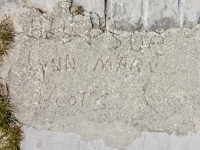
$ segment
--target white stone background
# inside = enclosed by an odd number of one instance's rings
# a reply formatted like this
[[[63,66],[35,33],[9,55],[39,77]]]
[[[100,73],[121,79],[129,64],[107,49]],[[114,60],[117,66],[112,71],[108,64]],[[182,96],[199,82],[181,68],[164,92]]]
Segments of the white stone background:
[[[74,0],[75,3],[83,6],[87,12],[86,15],[94,14],[106,20],[106,29],[113,32],[117,32],[120,30],[136,31],[135,30],[150,30],[158,31],[163,29],[165,30],[171,28],[178,27],[182,28],[187,27],[191,28],[198,24],[200,20],[200,1],[198,0],[145,0],[107,0],[107,7],[105,8],[105,0]],[[24,135],[24,139],[21,144],[21,149],[25,150],[91,150],[95,149],[102,150],[113,150],[116,148],[109,148],[105,146],[102,140],[85,142],[77,134],[65,134],[60,132],[45,130],[39,130],[29,127],[23,126]],[[200,132],[194,133],[190,133],[185,136],[168,135],[167,133],[160,133],[142,132],[142,137],[138,139],[131,145],[126,150],[196,150],[200,149]],[[16,13],[24,6],[38,8],[49,13],[53,10],[53,6],[61,0],[0,0],[0,15],[2,19],[7,15],[11,15],[14,19]],[[17,31],[21,30],[15,26]]]

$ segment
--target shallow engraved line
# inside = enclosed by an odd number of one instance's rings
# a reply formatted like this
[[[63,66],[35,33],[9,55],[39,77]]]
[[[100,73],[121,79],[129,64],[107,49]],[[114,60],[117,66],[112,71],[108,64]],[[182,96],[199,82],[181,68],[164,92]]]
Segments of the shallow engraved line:
[[[143,89],[143,98],[145,102],[146,106],[148,106],[153,110],[164,120],[166,119],[164,118],[163,117],[151,104],[150,104],[146,98],[145,94],[146,96],[146,91],[147,85],[149,85],[151,81],[151,78],[153,74],[156,69],[158,64],[156,64],[155,68],[152,68],[151,62],[150,64],[149,62],[150,72],[151,72],[146,83],[144,84]]]

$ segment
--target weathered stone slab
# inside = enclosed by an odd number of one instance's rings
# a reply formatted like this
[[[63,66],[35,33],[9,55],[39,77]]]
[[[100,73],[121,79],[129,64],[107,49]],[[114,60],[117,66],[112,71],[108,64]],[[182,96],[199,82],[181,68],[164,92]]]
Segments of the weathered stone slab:
[[[197,24],[200,23],[200,1],[190,0],[185,0],[184,11],[184,21],[183,25],[184,27],[188,27],[192,28],[193,27]]]
[[[178,1],[170,0],[151,1],[143,0],[123,0],[125,1],[117,0],[111,0],[111,8],[107,8],[112,10],[111,11],[111,20],[110,31],[115,30],[124,30],[128,31],[145,30],[154,31],[158,29],[164,29],[164,30],[176,27],[180,27],[180,14],[179,5]]]
[[[24,126],[23,127],[24,136],[26,137],[21,143],[21,150],[83,150],[81,149],[94,150],[96,149],[101,150],[117,150],[117,148],[113,148],[107,147],[105,146],[102,140],[95,141],[89,142],[83,140],[79,135],[71,133],[69,134],[64,133],[60,132],[53,131],[47,130],[38,130],[30,127]]]
[[[105,6],[104,8],[105,4],[105,0],[91,0],[93,1],[89,0],[75,0],[72,2],[81,6],[83,6],[86,11],[91,12],[96,14],[100,17],[103,17],[104,19],[105,15]]]
[[[141,0],[111,0],[111,8],[108,7],[108,9],[111,9],[111,14],[107,14],[110,15],[111,22],[110,27],[111,28],[110,30],[114,29],[118,30],[122,30],[133,31],[140,30],[144,27],[143,20],[143,1]]]
[[[200,129],[199,112],[200,105],[199,100],[199,71],[198,67],[200,63],[198,58],[200,45],[199,40],[200,30],[199,26],[193,29],[174,29],[166,31],[162,34],[141,32],[125,32],[119,35],[92,28],[90,17],[79,15],[76,16],[69,11],[70,3],[64,2],[59,4],[51,14],[43,14],[36,10],[32,9],[20,15],[19,21],[24,32],[17,36],[16,41],[17,45],[8,59],[12,67],[8,69],[7,81],[12,97],[11,101],[17,110],[16,117],[25,124],[42,129],[49,129],[67,132],[75,132],[90,140],[102,138],[108,146],[114,146],[120,148],[124,148],[131,144],[138,136],[138,130],[158,131],[173,132],[181,134]]]
[[[168,29],[178,27],[180,27],[180,18],[179,5],[179,1],[169,0],[158,0],[160,1],[155,0],[151,0],[149,1],[148,2],[148,6],[147,10],[148,12],[148,24],[147,29],[151,31],[153,31],[160,28],[165,30]]]
[[[21,150],[28,150],[26,149],[37,150],[69,150],[73,149],[74,150],[80,150],[84,149],[91,150],[117,150],[119,149],[108,147],[107,148],[101,140],[92,141],[88,142],[84,141],[81,137],[75,134],[65,134],[61,132],[52,131],[46,130],[39,130],[29,127],[23,126],[24,136],[25,134],[26,139],[24,139],[21,143]],[[126,150],[181,150],[198,150],[200,146],[200,133],[198,130],[198,132],[194,134],[190,133],[188,135],[182,136],[178,136],[174,134],[170,135],[166,133],[157,132],[150,133],[152,132],[142,132],[142,136],[141,138],[136,140],[136,141],[126,148]]]

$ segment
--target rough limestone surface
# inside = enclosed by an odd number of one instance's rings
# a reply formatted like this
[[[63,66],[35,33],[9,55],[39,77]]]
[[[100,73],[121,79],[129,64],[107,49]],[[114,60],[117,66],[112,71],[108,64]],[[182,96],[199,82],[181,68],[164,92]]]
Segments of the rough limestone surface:
[[[137,138],[141,136],[139,131],[155,131],[179,134],[186,134],[190,131],[196,131],[200,129],[199,74],[199,68],[200,26],[190,29],[170,29],[161,34],[153,32],[124,32],[120,34],[116,34],[98,29],[93,29],[90,16],[76,15],[70,12],[71,2],[62,2],[57,5],[52,13],[43,13],[37,9],[31,8],[26,8],[19,14],[15,22],[18,23],[17,27],[21,29],[21,33],[16,36],[16,45],[11,53],[4,61],[6,65],[2,69],[0,74],[9,87],[9,91],[12,96],[11,103],[16,107],[17,113],[15,114],[18,119],[25,124],[40,129],[48,129],[67,133],[72,132],[79,134],[83,138],[90,141],[100,139],[102,139],[106,146],[124,149],[130,145]]]

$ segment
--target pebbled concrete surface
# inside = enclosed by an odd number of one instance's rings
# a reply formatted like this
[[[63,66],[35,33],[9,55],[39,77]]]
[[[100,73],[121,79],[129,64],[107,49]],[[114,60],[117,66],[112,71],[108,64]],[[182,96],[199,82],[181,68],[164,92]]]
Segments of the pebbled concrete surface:
[[[16,44],[9,56],[5,57],[5,65],[1,68],[0,76],[9,87],[12,97],[11,102],[17,108],[16,117],[25,124],[43,130],[39,131],[29,128],[24,127],[26,133],[32,132],[36,134],[41,132],[44,137],[50,134],[43,129],[55,130],[55,138],[62,135],[65,140],[65,133],[74,133],[78,134],[85,140],[92,141],[102,139],[106,146],[113,147],[120,149],[125,149],[141,136],[149,139],[142,141],[143,149],[150,147],[159,146],[149,140],[154,138],[140,131],[166,132],[168,133],[155,134],[155,140],[157,136],[160,144],[172,134],[183,135],[200,129],[199,76],[199,44],[200,26],[198,25],[193,28],[171,29],[164,32],[159,30],[161,24],[154,28],[155,32],[126,32],[139,29],[125,26],[122,33],[117,31],[122,29],[112,28],[112,19],[109,13],[113,11],[108,9],[114,5],[121,9],[115,9],[116,15],[113,17],[120,22],[120,19],[129,21],[134,24],[134,18],[138,18],[139,15],[143,15],[142,20],[142,26],[141,30],[149,26],[149,22],[147,12],[138,13],[132,18],[128,16],[133,6],[139,7],[140,3],[137,5],[125,5],[126,1],[118,5],[119,1],[115,1],[116,3],[109,1],[104,13],[105,17],[103,22],[98,14],[94,11],[89,10],[80,15],[73,14],[70,10],[73,5],[71,1],[61,2],[53,8],[50,4],[45,8],[44,2],[31,1],[30,3],[23,2],[23,7],[20,5],[13,15],[15,28],[18,33],[16,37]],[[162,16],[168,15],[175,11],[168,9],[170,3],[163,3],[162,8],[166,8]],[[151,6],[153,11],[153,6],[144,1],[141,8],[145,10],[147,7]],[[183,18],[178,20],[183,23],[184,10],[180,10]],[[194,138],[192,142],[198,139],[198,134],[194,134]],[[22,145],[28,144],[30,140],[26,140]],[[166,146],[168,148],[171,146],[169,140]],[[182,139],[183,136],[176,136],[178,140]],[[157,20],[155,12],[151,14]],[[186,136],[186,139],[190,138],[190,134]],[[184,8],[179,3],[178,7]],[[177,8],[177,3],[173,3]],[[46,142],[45,139],[42,144]]]

